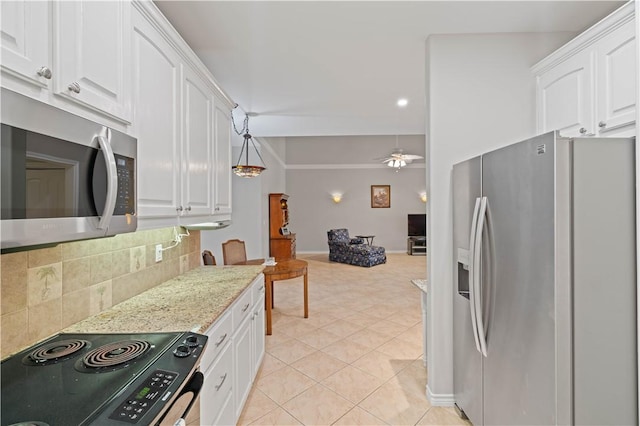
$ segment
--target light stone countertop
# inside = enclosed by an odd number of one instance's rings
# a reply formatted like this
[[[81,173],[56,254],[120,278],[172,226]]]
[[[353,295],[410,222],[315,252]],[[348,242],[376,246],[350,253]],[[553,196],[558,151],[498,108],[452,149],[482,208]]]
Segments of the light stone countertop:
[[[77,323],[61,331],[65,333],[130,333],[190,331],[204,333],[215,321],[264,269],[260,264],[241,266],[202,266],[180,275],[134,297],[118,304],[108,310]]]
[[[411,282],[413,284],[418,288],[425,293],[427,293],[427,280],[423,279],[412,279]]]

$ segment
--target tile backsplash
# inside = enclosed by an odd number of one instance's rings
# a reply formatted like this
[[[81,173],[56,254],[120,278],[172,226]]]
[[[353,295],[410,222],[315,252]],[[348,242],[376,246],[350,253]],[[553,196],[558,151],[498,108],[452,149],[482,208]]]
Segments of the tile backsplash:
[[[155,263],[155,244],[161,244],[166,248],[174,243],[174,227],[118,235],[114,237],[65,243],[50,247],[0,255],[1,294],[0,351],[2,358],[20,348],[28,346],[90,316],[97,314],[117,304],[195,267],[201,264],[199,231],[192,231],[175,247],[163,251],[163,261]],[[175,228],[184,234],[185,229]]]

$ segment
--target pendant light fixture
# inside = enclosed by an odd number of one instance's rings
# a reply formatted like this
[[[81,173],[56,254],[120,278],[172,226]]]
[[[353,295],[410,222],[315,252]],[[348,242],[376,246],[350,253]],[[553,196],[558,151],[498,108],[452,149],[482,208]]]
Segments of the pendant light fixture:
[[[266,170],[265,164],[257,148],[249,131],[248,121],[251,113],[246,113],[242,129],[239,131],[236,126],[233,115],[233,109],[231,112],[231,117],[234,130],[238,135],[242,135],[244,139],[239,158],[235,166],[232,167],[233,173],[241,177],[250,178],[258,176],[262,171]],[[261,161],[263,166],[249,164],[249,142],[250,142]],[[243,157],[243,153],[245,161],[243,165],[240,163]],[[234,109],[238,107],[237,103]]]

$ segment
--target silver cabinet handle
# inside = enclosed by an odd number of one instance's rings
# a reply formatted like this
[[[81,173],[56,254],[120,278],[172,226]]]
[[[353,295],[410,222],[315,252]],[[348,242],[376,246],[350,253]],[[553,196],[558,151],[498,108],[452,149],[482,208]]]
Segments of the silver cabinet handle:
[[[47,67],[46,66],[42,66],[37,72],[37,73],[40,77],[44,77],[46,79],[51,79],[52,75],[52,74],[51,70]]]
[[[80,83],[74,82],[70,84],[69,83],[68,89],[73,92],[76,93],[80,93],[81,89],[81,88],[79,84]]]
[[[221,387],[225,381],[227,376],[227,373],[223,374],[225,375],[219,376],[221,377],[221,381],[216,385],[215,386],[216,391],[218,391]]]
[[[216,208],[213,210],[218,211],[221,209],[219,207],[214,207]]]
[[[606,127],[606,122],[604,121],[600,121],[598,124],[599,127],[602,128]]]
[[[217,347],[226,339],[227,335],[227,333],[226,333],[220,337],[214,344]]]
[[[180,212],[184,210],[182,206],[180,206],[176,208],[176,211]]]
[[[187,211],[191,211],[192,209],[192,207],[190,206],[188,206],[184,209]]]
[[[245,312],[249,307],[250,303],[248,303],[243,307],[242,312]]]
[[[587,133],[587,129],[583,127],[579,129],[579,131],[582,135],[583,134]]]

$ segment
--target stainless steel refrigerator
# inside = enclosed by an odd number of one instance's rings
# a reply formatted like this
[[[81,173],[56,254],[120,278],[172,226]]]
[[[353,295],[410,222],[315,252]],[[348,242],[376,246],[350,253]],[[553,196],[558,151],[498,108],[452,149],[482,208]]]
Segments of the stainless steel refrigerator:
[[[633,138],[562,138],[556,133],[549,133],[484,154],[453,166],[454,316],[454,388],[456,407],[476,425],[513,425],[596,424],[637,425],[636,283],[635,216],[635,142]]]

